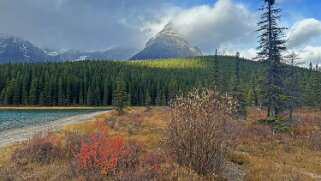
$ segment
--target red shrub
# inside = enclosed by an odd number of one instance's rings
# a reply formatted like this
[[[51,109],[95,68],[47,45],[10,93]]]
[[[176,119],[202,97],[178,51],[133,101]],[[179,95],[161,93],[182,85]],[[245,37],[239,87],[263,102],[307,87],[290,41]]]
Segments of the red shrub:
[[[97,123],[98,127],[95,133],[93,133],[81,139],[80,150],[75,154],[78,170],[77,175],[83,175],[80,179],[99,180],[107,179],[116,180],[153,180],[159,175],[160,167],[161,161],[162,163],[161,155],[152,154],[148,152],[146,147],[142,142],[134,141],[129,141],[124,144],[121,137],[112,138],[109,134],[107,127]],[[77,141],[71,136],[72,140],[76,141],[75,145],[77,148]]]
[[[113,138],[115,139],[110,138],[107,127],[105,126],[100,126],[97,133],[93,133],[89,136],[88,140],[82,142],[80,150],[76,155],[78,159],[78,166],[83,170],[100,170],[102,174],[107,174],[114,169],[119,158],[123,155],[127,153],[123,148],[123,140],[119,137]]]

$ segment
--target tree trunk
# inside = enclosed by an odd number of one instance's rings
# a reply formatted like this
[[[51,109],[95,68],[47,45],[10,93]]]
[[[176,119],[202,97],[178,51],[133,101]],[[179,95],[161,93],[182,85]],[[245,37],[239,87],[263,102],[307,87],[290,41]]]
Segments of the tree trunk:
[[[273,45],[272,26],[272,6],[270,2],[269,3],[268,9],[269,21],[269,43],[269,62],[268,66],[270,66],[268,72],[269,70],[268,77],[269,89],[270,89],[268,94],[270,94],[268,102],[268,106],[267,115],[269,117],[274,117],[276,114],[275,103],[274,96],[275,98],[273,87],[275,83],[274,80],[274,63],[275,65],[273,54]]]

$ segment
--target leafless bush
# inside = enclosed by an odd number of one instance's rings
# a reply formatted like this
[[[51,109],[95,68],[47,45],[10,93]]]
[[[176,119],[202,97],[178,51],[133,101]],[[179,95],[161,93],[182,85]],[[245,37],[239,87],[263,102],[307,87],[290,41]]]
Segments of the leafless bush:
[[[65,143],[63,149],[64,152],[66,157],[69,158],[74,158],[74,155],[78,152],[79,152],[81,148],[81,144],[84,139],[84,136],[79,133],[75,132],[67,132],[65,138]]]
[[[60,146],[55,144],[55,141],[52,135],[54,134],[50,133],[43,133],[33,137],[30,141],[15,150],[14,151],[11,156],[11,160],[15,163],[20,164],[26,164],[32,162],[45,163],[49,163],[55,159],[60,158],[62,157],[61,152],[62,154]]]
[[[132,171],[136,169],[141,165],[143,157],[147,154],[147,150],[144,144],[140,142],[132,140],[125,144],[124,145],[124,149],[127,150],[127,154],[122,155],[122,157],[118,160],[117,164],[116,169],[118,172],[125,171],[127,172]]]
[[[135,141],[130,141],[124,145],[125,149],[127,150],[127,154],[122,156],[118,161],[116,169],[118,176],[116,180],[121,181],[125,181],[129,180],[134,181],[142,181],[157,180],[159,177],[161,164],[164,162],[164,157],[161,153],[155,152],[148,152],[146,146],[142,143]]]
[[[173,158],[176,161],[183,166],[191,168],[200,174],[205,175],[214,172],[220,176],[224,168],[225,157],[228,152],[229,135],[229,130],[233,125],[232,114],[235,110],[237,103],[229,96],[220,94],[218,91],[204,89],[206,90],[194,90],[190,92],[184,97],[178,97],[170,106],[170,117],[167,123],[165,139],[169,153]]]

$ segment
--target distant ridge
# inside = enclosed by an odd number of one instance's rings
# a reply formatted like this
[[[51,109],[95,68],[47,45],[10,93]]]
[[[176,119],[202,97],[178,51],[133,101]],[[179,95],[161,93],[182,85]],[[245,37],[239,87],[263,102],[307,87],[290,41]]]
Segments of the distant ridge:
[[[29,41],[21,39],[17,37],[11,36],[0,35],[0,63],[5,63],[9,62],[16,63],[29,63],[34,62],[57,61],[66,61],[68,60],[73,61],[89,59],[92,60],[126,60],[130,59],[133,55],[139,51],[139,50],[132,48],[118,48],[118,47],[107,49],[109,50],[103,51],[88,52],[73,50],[65,51],[61,51],[45,49],[38,47]]]
[[[10,62],[14,63],[25,62],[34,62],[57,61],[97,60],[126,60],[130,59],[135,60],[142,59],[160,59],[164,58],[187,57],[203,56],[201,50],[197,47],[191,46],[184,38],[175,31],[169,23],[164,29],[155,36],[148,40],[144,49],[138,53],[139,50],[132,48],[112,48],[105,51],[101,51],[87,52],[74,50],[64,51],[45,49],[38,47],[29,41],[17,37],[0,35],[0,63],[5,63]]]
[[[17,37],[11,36],[2,36],[4,35],[0,36],[0,63],[3,63],[11,61],[12,62],[38,62],[43,61],[52,60],[53,57],[48,55],[45,51],[40,48],[37,47],[30,42]]]

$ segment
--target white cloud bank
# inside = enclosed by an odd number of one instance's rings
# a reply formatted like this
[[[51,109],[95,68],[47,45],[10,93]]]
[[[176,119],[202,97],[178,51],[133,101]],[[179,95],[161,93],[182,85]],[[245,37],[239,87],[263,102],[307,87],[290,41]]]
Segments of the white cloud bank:
[[[208,5],[201,5],[188,8],[184,8],[173,5],[171,0],[106,0],[102,1],[74,0],[30,0],[26,1],[16,0],[0,1],[0,33],[18,36],[30,40],[40,46],[60,49],[103,50],[114,46],[143,48],[146,41],[160,31],[170,21],[182,35],[193,45],[199,46],[205,54],[213,54],[216,48],[221,53],[234,55],[236,51],[240,51],[242,57],[253,58],[256,54],[257,43],[255,30],[258,19],[256,12],[251,10],[245,5],[235,0],[218,0]],[[287,35],[290,40],[288,44],[289,49],[300,53],[302,60],[306,62],[321,63],[321,21],[313,18],[299,20],[290,28]]]
[[[317,65],[321,65],[321,46],[306,46],[304,49],[300,50],[298,50],[299,54],[299,56],[303,62],[304,63],[303,66],[308,66],[310,62],[314,65],[319,64]]]
[[[308,18],[310,19],[304,19],[295,23],[291,28],[287,36],[289,40],[288,45],[290,48],[297,47],[305,45],[310,42],[313,38],[316,38],[321,36],[321,21],[318,20],[313,18]]]
[[[154,35],[162,29],[168,22],[172,22],[173,25],[191,44],[199,46],[205,54],[213,54],[218,47],[220,53],[230,55],[234,55],[236,51],[240,52],[242,57],[253,59],[256,55],[257,49],[256,51],[257,42],[255,30],[256,30],[256,22],[258,21],[257,12],[253,12],[247,9],[245,5],[238,3],[232,0],[218,0],[212,5],[208,5],[196,6],[188,9],[184,9],[176,7],[169,8],[161,13],[157,22],[149,22],[144,24],[143,29],[144,31],[148,30],[150,36]],[[313,18],[307,18],[295,22],[286,33],[288,41],[287,46],[290,51],[294,51],[300,54],[304,66],[308,65],[311,61],[314,64],[321,64],[321,21]]]
[[[241,41],[239,40],[245,37],[250,37],[255,31],[256,21],[255,14],[248,10],[244,5],[235,3],[231,0],[218,0],[214,5],[208,5],[196,6],[188,9],[176,8],[172,8],[161,18],[159,22],[153,23],[146,23],[143,30],[150,30],[151,34],[155,34],[161,30],[167,22],[171,22],[175,29],[188,40],[191,44],[199,46],[205,53],[213,53],[215,49],[219,48],[224,44],[228,42]]]
[[[289,40],[287,45],[290,51],[294,51],[298,53],[300,58],[302,62],[302,66],[307,66],[311,61],[314,65],[318,64],[321,65],[321,21],[313,18],[308,18],[296,22],[293,25],[289,30],[288,35],[287,33],[288,40]],[[314,44],[311,42],[316,42],[315,45],[311,45]]]

